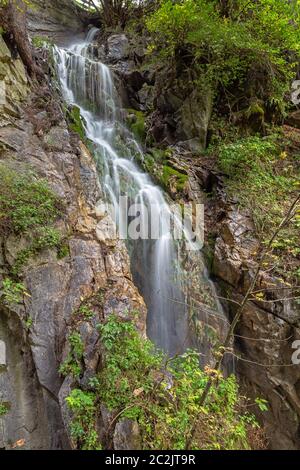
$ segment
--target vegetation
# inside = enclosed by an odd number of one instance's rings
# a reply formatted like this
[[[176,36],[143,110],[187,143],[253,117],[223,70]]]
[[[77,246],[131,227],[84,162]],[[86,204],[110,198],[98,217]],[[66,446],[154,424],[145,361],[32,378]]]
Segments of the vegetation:
[[[9,305],[12,304],[19,304],[23,302],[24,298],[24,296],[28,295],[28,294],[25,287],[22,283],[18,283],[8,278],[6,278],[3,282],[3,295],[5,304]]]
[[[78,6],[90,12],[97,12],[101,18],[103,18],[106,25],[110,27],[114,27],[119,26],[124,28],[127,22],[130,18],[132,14],[140,14],[149,5],[157,2],[152,0],[75,0]]]
[[[68,112],[69,126],[72,131],[78,134],[81,140],[85,142],[86,140],[86,135],[80,112],[80,108],[76,106],[72,106],[71,110]]]
[[[60,205],[58,199],[48,186],[46,182],[37,178],[32,172],[24,170],[24,173],[4,163],[0,163],[0,231],[2,235],[28,233],[29,231],[47,227],[54,222],[60,212]]]
[[[299,23],[300,3],[296,2],[269,0],[230,0],[226,1],[212,0],[163,0],[160,7],[147,19],[147,25],[152,37],[151,51],[156,50],[161,58],[169,63],[172,59],[176,66],[189,71],[188,76],[194,84],[206,89],[212,88],[218,96],[223,95],[230,113],[242,113],[244,118],[249,119],[253,114],[268,118],[284,114],[286,107],[285,94],[289,92],[291,80],[295,75],[297,62],[299,55],[300,34]]]
[[[0,163],[0,235],[7,236],[11,234],[24,237],[27,241],[27,247],[19,251],[12,272],[13,275],[17,276],[24,265],[28,262],[29,258],[35,255],[45,248],[56,248],[60,247],[61,241],[60,233],[52,226],[61,212],[61,203],[45,181],[36,177],[32,172],[24,168],[22,172],[18,171],[13,167],[4,163]]]
[[[138,422],[141,435],[141,446],[145,449],[185,449],[195,417],[200,417],[199,426],[192,445],[194,449],[249,449],[248,430],[257,430],[258,426],[253,417],[249,414],[243,398],[239,396],[236,381],[233,376],[226,379],[221,374],[209,369],[202,371],[199,367],[198,352],[189,351],[181,357],[167,359],[160,353],[155,351],[152,343],[141,338],[132,323],[124,321],[112,314],[105,323],[99,326],[101,341],[105,351],[104,366],[98,375],[90,381],[91,391],[73,390],[66,400],[74,416],[70,431],[81,448],[99,448],[99,440],[95,433],[95,423],[99,410],[99,404],[104,403],[113,414],[111,428],[107,430],[109,435],[118,419],[127,418]],[[199,406],[199,398],[210,376],[218,383],[218,388],[211,391],[210,397],[205,407]]]
[[[7,414],[8,410],[9,410],[8,405],[0,401],[0,418]]]
[[[138,141],[143,142],[144,142],[146,137],[145,118],[144,113],[140,111],[137,111],[133,109],[128,110],[129,114],[130,114],[134,116],[133,120],[128,122],[130,128],[133,133]]]
[[[70,351],[66,359],[62,364],[59,369],[60,374],[66,377],[69,373],[75,378],[80,376],[81,370],[81,364],[84,352],[84,347],[80,333],[74,331],[67,339],[70,347]]]
[[[265,244],[274,230],[278,226],[300,186],[299,173],[297,169],[299,162],[299,154],[289,151],[288,144],[284,136],[277,134],[262,138],[257,136],[236,140],[230,143],[212,147],[209,151],[218,155],[218,164],[221,171],[225,173],[227,190],[229,197],[237,197],[241,206],[252,215],[256,228],[256,232],[260,239]],[[273,243],[274,252],[266,262],[265,268],[278,264],[278,259],[285,259],[285,268],[278,266],[274,269],[282,276],[296,279],[296,269],[298,265],[300,252],[298,237],[299,231],[299,215],[296,214],[289,226],[284,229]],[[248,180],[245,185],[245,176]]]
[[[31,7],[31,0],[0,0],[0,20],[2,28],[9,39],[13,43],[29,73],[32,78],[41,80],[44,78],[44,74],[41,68],[37,64],[33,56],[31,45],[29,41],[27,27],[26,15],[28,7]]]

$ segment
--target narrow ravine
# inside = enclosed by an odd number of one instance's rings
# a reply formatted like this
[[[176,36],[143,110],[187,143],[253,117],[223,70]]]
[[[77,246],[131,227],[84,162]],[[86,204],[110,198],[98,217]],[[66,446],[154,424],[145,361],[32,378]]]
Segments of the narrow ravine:
[[[214,286],[209,279],[200,250],[197,246],[191,246],[195,242],[192,234],[187,228],[182,226],[181,218],[172,212],[167,196],[151,180],[149,176],[141,171],[135,162],[136,155],[143,159],[141,147],[124,123],[124,110],[114,82],[113,74],[107,66],[93,58],[91,45],[99,31],[94,27],[88,34],[84,42],[74,44],[67,49],[55,48],[55,54],[64,98],[69,105],[74,104],[79,107],[87,138],[93,143],[99,171],[99,179],[107,202],[113,205],[115,213],[119,214],[120,196],[127,196],[130,204],[135,203],[143,226],[148,228],[150,234],[153,229],[153,221],[159,221],[160,235],[152,240],[142,234],[138,240],[129,239],[127,244],[131,259],[131,265],[134,279],[146,302],[148,309],[148,336],[160,348],[172,355],[180,353],[188,347],[195,346],[195,337],[191,324],[188,297],[189,276],[180,260],[182,254],[193,257],[193,263],[201,267],[197,281],[208,289],[215,303],[215,310],[219,310],[219,314],[223,315],[220,305],[216,298]],[[184,239],[179,242],[169,237],[168,224],[169,217],[175,227],[183,231]],[[128,221],[121,215],[117,220],[119,232],[126,235]]]

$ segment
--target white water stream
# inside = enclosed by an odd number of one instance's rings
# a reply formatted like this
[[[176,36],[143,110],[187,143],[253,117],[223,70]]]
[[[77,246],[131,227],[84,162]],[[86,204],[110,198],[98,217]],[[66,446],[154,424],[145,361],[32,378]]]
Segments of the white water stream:
[[[132,134],[127,128],[122,119],[122,104],[116,89],[112,73],[106,65],[93,59],[91,44],[98,30],[93,27],[84,42],[73,45],[67,49],[55,48],[58,71],[65,100],[70,104],[76,104],[80,109],[87,137],[95,146],[95,155],[99,168],[99,177],[105,198],[118,209],[120,195],[128,195],[131,202],[139,203],[150,209],[153,217],[162,223],[162,236],[157,240],[128,240],[128,246],[134,278],[146,302],[148,309],[148,336],[161,348],[170,354],[180,353],[187,347],[193,345],[186,298],[185,283],[188,283],[189,273],[185,273],[178,258],[179,245],[166,235],[167,227],[164,226],[164,219],[161,214],[170,215],[170,206],[167,198],[158,186],[153,183],[149,176],[141,171],[135,161],[137,153],[142,158],[142,150]],[[201,280],[214,297],[214,287],[208,278],[200,251],[197,255],[201,271]],[[175,225],[181,225],[181,220],[176,216],[172,218]],[[141,219],[148,222],[147,216],[141,208]],[[119,227],[122,231],[122,220],[119,220]],[[190,235],[185,231],[186,239]],[[219,305],[216,300],[217,310]]]

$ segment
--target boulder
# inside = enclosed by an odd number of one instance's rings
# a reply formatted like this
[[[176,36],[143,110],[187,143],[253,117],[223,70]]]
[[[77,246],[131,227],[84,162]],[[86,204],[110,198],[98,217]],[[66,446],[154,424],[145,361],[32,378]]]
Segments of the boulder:
[[[141,448],[141,439],[139,427],[137,422],[127,419],[123,419],[118,422],[115,428],[114,436],[113,441],[114,445],[114,449],[119,451],[140,450]]]

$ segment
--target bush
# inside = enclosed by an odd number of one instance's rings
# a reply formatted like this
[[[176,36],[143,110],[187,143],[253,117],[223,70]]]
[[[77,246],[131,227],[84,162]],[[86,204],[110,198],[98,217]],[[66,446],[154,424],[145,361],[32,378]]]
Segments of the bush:
[[[152,37],[153,45],[150,50],[157,49],[161,58],[169,61],[173,57],[178,67],[182,62],[185,68],[195,72],[189,74],[195,85],[200,84],[215,90],[219,87],[228,100],[232,99],[231,108],[238,110],[237,103],[245,115],[253,113],[254,108],[264,115],[266,111],[281,114],[285,112],[285,94],[289,91],[292,78],[296,76],[296,67],[299,59],[300,43],[299,15],[300,11],[299,3],[274,0],[238,0],[234,2],[220,2],[216,0],[163,0],[160,7],[146,22]],[[229,89],[233,86],[232,94],[242,96],[240,100],[233,99]]]
[[[60,213],[60,205],[58,197],[53,193],[44,180],[37,179],[33,173],[28,171],[23,173],[19,173],[4,163],[0,163],[0,233],[5,234],[16,233],[14,234],[27,233],[31,230],[46,226],[46,227],[53,223]]]
[[[199,367],[199,354],[194,351],[188,351],[182,357],[168,359],[154,349],[154,345],[150,342],[142,339],[131,322],[124,321],[112,314],[99,328],[105,354],[103,367],[99,374],[90,381],[93,393],[83,392],[79,390],[73,391],[67,401],[73,410],[70,399],[78,397],[88,401],[89,422],[95,424],[100,403],[104,403],[114,414],[115,420],[125,418],[136,420],[139,424],[143,449],[154,449],[175,450],[184,449],[194,424],[197,420],[196,432],[191,446],[195,449],[249,449],[247,437],[248,426],[252,430],[257,428],[254,418],[243,410],[242,400],[239,396],[235,377],[223,378],[222,374],[211,370],[202,371]],[[199,404],[199,400],[209,377],[213,373],[218,387],[212,388],[207,404],[203,408]],[[71,427],[78,425],[78,413]],[[84,416],[84,406],[80,406],[80,416]]]
[[[28,262],[29,258],[46,248],[59,248],[61,243],[61,237],[58,231],[52,226],[55,221],[61,212],[61,203],[58,197],[54,194],[45,181],[36,177],[32,172],[24,170],[21,174],[8,165],[0,162],[0,235],[5,236],[12,234],[18,236],[22,235],[28,240],[28,247],[20,251],[17,255],[16,262],[12,269],[12,275],[18,276],[23,266]]]
[[[298,159],[296,155],[286,149],[287,142],[280,136],[275,135],[263,138],[259,137],[251,137],[238,140],[232,143],[224,144],[211,148],[208,153],[217,153],[219,169],[226,174],[226,184],[228,196],[238,199],[240,205],[252,215],[258,236],[262,242],[267,242],[279,225],[291,204],[291,200],[296,197],[297,190],[299,182]],[[298,241],[299,227],[299,214],[296,214],[288,226],[281,231],[279,236],[273,243],[274,253],[266,265],[266,267],[274,265],[277,274],[290,279],[296,277],[296,267],[299,263],[300,250]]]
[[[70,430],[72,438],[78,442],[80,447],[84,450],[100,450],[101,448],[94,421],[94,417],[96,410],[94,394],[81,391],[83,390],[74,389],[66,400],[68,405],[74,416]]]

